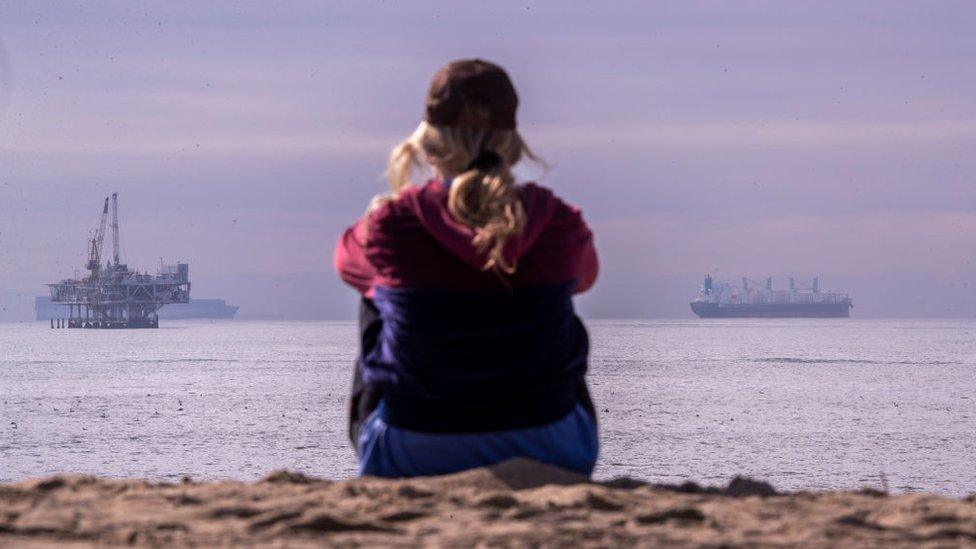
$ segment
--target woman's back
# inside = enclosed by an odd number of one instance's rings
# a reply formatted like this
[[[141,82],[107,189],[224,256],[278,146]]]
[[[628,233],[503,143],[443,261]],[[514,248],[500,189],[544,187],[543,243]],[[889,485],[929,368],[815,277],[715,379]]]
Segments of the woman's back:
[[[596,277],[597,263],[592,234],[579,212],[537,184],[516,185],[510,168],[526,157],[536,159],[514,127],[518,95],[503,68],[480,60],[464,60],[446,65],[431,82],[423,123],[391,155],[388,174],[395,193],[374,201],[367,215],[343,234],[336,246],[335,265],[342,278],[364,295],[361,313],[361,354],[357,363],[350,418],[363,475],[404,476],[445,473],[522,456],[590,473],[598,448],[595,419],[584,380],[588,351],[588,336],[573,307],[572,294],[589,289]],[[415,170],[432,170],[435,179],[420,187],[409,183]]]
[[[384,324],[376,347],[363,357],[364,381],[383,387],[393,425],[432,432],[493,431],[541,424],[565,415],[575,404],[575,388],[586,371],[587,337],[573,310],[571,294],[586,289],[596,276],[596,264],[591,234],[577,210],[556,199],[550,191],[534,184],[521,186],[520,193],[528,220],[522,235],[507,244],[506,257],[519,266],[513,274],[484,271],[485,255],[472,242],[472,230],[447,216],[447,188],[441,182],[412,188],[368,216],[369,229],[362,246],[350,232],[337,250],[336,265],[346,281],[360,280],[357,265],[376,270],[369,287],[360,288],[371,295]]]

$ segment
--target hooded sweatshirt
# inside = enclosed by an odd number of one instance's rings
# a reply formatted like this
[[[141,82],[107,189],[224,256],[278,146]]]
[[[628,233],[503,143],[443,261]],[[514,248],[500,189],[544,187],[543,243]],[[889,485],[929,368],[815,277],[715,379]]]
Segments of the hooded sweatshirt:
[[[588,337],[573,308],[572,295],[587,290],[596,279],[597,261],[592,235],[579,211],[537,184],[520,185],[519,192],[527,220],[522,234],[509,239],[503,251],[507,262],[518,267],[513,274],[484,269],[489,256],[473,244],[475,230],[454,220],[447,209],[448,187],[438,181],[422,185],[408,188],[348,229],[339,239],[333,258],[341,278],[371,300],[380,316],[374,343],[363,349],[358,365],[364,384],[385,399],[388,421],[394,426],[424,432],[463,433],[511,430],[550,423],[568,414],[578,402],[577,390],[587,370]]]

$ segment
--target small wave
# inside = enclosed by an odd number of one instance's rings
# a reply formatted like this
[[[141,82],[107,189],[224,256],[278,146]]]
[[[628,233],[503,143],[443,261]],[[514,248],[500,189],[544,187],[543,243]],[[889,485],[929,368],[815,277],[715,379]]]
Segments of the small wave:
[[[764,357],[766,358],[744,359],[745,361],[755,363],[784,363],[807,364],[858,364],[881,365],[906,365],[929,366],[955,365],[963,363],[951,361],[913,361],[909,360],[895,361],[883,361],[862,359],[844,358],[837,359],[819,358],[781,357]]]
[[[235,363],[239,362],[238,360],[228,359],[194,358],[186,358],[182,359],[157,359],[135,360],[122,360],[116,361],[116,363],[125,364],[166,364],[189,363]]]
[[[906,360],[904,361],[899,361],[889,362],[885,364],[902,365],[916,365],[931,366],[950,365],[954,365],[967,364],[963,362],[953,361],[910,361]]]
[[[872,360],[856,359],[837,359],[815,358],[783,357],[769,357],[767,358],[760,358],[748,360],[749,362],[760,363],[786,363],[809,364],[847,364],[851,363],[856,364],[882,364],[884,363]]]

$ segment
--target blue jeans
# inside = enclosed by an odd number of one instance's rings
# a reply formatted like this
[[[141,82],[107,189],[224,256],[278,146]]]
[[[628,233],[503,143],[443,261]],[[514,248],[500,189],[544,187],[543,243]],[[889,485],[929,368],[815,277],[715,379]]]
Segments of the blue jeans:
[[[378,407],[365,421],[360,428],[358,439],[359,455],[359,475],[385,477],[410,477],[446,474],[494,464],[516,457],[524,457],[578,472],[590,476],[597,460],[599,445],[595,420],[579,405],[560,420],[540,426],[514,430],[483,433],[461,434],[426,433],[398,428],[387,423],[385,403],[381,401]]]

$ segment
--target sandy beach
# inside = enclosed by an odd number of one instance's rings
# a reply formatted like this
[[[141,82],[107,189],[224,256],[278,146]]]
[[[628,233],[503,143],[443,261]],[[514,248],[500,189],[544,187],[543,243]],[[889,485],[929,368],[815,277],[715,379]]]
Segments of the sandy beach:
[[[721,489],[694,485],[656,486],[625,478],[596,484],[569,472],[525,460],[514,460],[499,465],[448,476],[395,481],[367,478],[330,482],[280,470],[255,483],[223,482],[162,484],[138,480],[108,480],[85,476],[57,476],[0,485],[0,545],[12,547],[119,545],[147,546],[165,544],[212,546],[244,544],[297,547],[319,545],[479,545],[605,546],[609,545],[760,546],[976,546],[976,497],[953,499],[928,494],[888,495],[875,491],[779,494],[766,483],[737,478]]]

